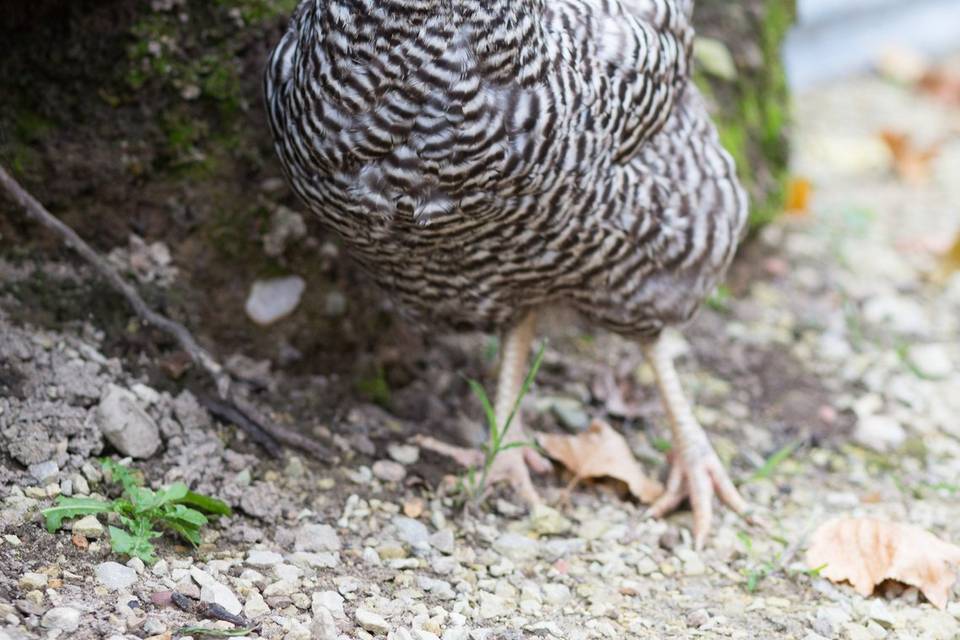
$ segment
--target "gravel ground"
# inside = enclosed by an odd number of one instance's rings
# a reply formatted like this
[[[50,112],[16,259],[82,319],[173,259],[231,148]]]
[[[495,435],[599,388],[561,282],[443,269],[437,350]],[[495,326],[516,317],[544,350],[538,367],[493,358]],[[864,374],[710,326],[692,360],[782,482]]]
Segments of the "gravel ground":
[[[396,404],[421,408],[426,420],[410,420],[355,399],[340,419],[322,425],[305,412],[323,381],[290,378],[239,359],[233,363],[256,388],[268,388],[277,419],[306,426],[332,449],[330,461],[268,460],[231,427],[216,423],[187,390],[172,395],[129,373],[137,367],[104,354],[105,338],[93,325],[66,334],[13,321],[15,309],[32,301],[0,298],[0,638],[172,638],[183,626],[233,627],[166,604],[169,591],[216,604],[259,625],[251,637],[298,639],[670,638],[943,639],[960,638],[960,602],[937,611],[914,589],[891,586],[870,599],[803,571],[803,548],[811,530],[834,514],[875,515],[922,526],[949,540],[960,541],[960,344],[960,275],[938,282],[934,253],[960,226],[960,146],[954,137],[945,142],[928,185],[909,187],[893,176],[878,130],[905,130],[923,142],[960,131],[960,115],[887,82],[867,77],[798,97],[797,173],[816,185],[810,212],[787,216],[747,246],[730,278],[730,296],[716,299],[676,343],[685,385],[698,404],[698,414],[749,500],[771,525],[765,534],[721,510],[708,550],[693,552],[687,511],[658,522],[643,518],[643,508],[605,485],[583,486],[565,498],[560,475],[539,480],[550,506],[527,515],[503,493],[479,510],[462,511],[453,492],[454,464],[406,444],[411,434],[443,423],[453,435],[479,423],[480,412],[456,373],[483,359],[485,337],[427,339],[419,383],[393,398]],[[609,336],[592,336],[587,327],[554,319],[544,325],[551,337],[542,374],[525,407],[531,423],[543,429],[582,430],[591,417],[603,417],[620,429],[653,475],[665,473],[665,461],[654,445],[668,432],[637,345]],[[112,555],[100,524],[88,520],[49,535],[37,513],[59,494],[82,496],[106,491],[95,457],[132,455],[152,487],[178,481],[231,503],[237,514],[206,528],[201,546],[192,551],[163,538],[153,567]],[[72,279],[83,271],[56,264],[41,266],[48,278]],[[768,474],[755,472],[787,444],[797,448]],[[31,268],[3,263],[0,270],[7,280],[31,277]]]

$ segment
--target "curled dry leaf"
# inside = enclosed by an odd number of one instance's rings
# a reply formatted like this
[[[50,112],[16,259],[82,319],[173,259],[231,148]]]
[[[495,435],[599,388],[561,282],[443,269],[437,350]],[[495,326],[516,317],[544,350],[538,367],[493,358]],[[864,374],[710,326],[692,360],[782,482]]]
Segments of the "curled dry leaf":
[[[844,517],[832,520],[820,526],[813,536],[806,558],[807,565],[812,569],[823,567],[819,574],[835,582],[849,581],[860,595],[869,596],[876,586],[886,580],[895,580],[918,588],[932,604],[941,609],[946,606],[949,591],[958,577],[952,565],[960,564],[960,547],[943,541],[919,527],[869,518]]]
[[[792,177],[788,184],[787,195],[785,204],[785,208],[788,213],[800,216],[808,214],[810,209],[810,203],[813,192],[813,185],[808,179],[801,177]]]
[[[900,179],[908,184],[917,185],[922,185],[929,181],[933,171],[933,161],[939,156],[942,145],[941,140],[925,148],[919,148],[908,134],[896,131],[886,130],[880,133],[881,138],[890,152],[893,160],[893,168]]]
[[[662,494],[663,488],[660,483],[646,476],[637,460],[633,456],[628,444],[621,434],[602,421],[595,420],[586,431],[572,436],[556,434],[538,434],[537,440],[548,456],[562,463],[574,476],[575,481],[592,478],[608,477],[624,482],[632,494],[644,503],[650,503]]]

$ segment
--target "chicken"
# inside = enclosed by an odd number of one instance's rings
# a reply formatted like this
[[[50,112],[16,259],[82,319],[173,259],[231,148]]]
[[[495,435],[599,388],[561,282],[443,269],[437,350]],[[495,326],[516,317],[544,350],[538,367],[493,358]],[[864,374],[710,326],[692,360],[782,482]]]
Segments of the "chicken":
[[[747,220],[747,200],[691,77],[692,0],[303,0],[271,57],[265,75],[266,102],[277,151],[294,192],[339,236],[361,265],[412,320],[433,330],[503,331],[504,336],[495,410],[500,425],[505,422],[520,392],[538,312],[559,305],[571,306],[597,325],[640,341],[655,371],[674,437],[674,455],[665,493],[650,509],[662,516],[690,497],[697,543],[702,546],[709,531],[714,494],[740,514],[746,507],[693,414],[659,335],[668,326],[685,324],[722,277],[733,256]],[[527,468],[542,469],[546,462],[530,450],[514,448],[498,457],[493,477],[508,481],[530,502],[538,500]],[[513,423],[510,439],[527,440],[523,426]]]

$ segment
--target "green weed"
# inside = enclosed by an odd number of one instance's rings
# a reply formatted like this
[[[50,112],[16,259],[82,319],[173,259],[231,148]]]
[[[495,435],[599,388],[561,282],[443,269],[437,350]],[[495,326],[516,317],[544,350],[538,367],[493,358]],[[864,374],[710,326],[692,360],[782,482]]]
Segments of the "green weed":
[[[56,505],[42,512],[47,530],[52,533],[60,528],[64,519],[104,513],[115,514],[122,527],[109,525],[111,548],[116,553],[138,558],[151,565],[157,560],[153,540],[163,535],[161,529],[174,533],[195,547],[200,544],[200,529],[209,522],[207,515],[219,516],[233,513],[228,505],[219,500],[189,491],[185,484],[177,482],[156,492],[144,487],[142,476],[111,460],[106,459],[101,462],[104,472],[109,475],[114,483],[122,487],[121,497],[111,501],[89,498],[59,497]]]
[[[472,391],[481,402],[487,422],[489,431],[488,438],[482,448],[484,459],[480,469],[470,468],[462,478],[460,483],[465,493],[471,500],[476,501],[482,496],[488,480],[490,471],[497,457],[503,452],[520,447],[536,447],[536,442],[506,442],[505,440],[523,399],[529,391],[543,361],[546,345],[544,344],[539,349],[532,365],[526,376],[516,399],[504,425],[499,425],[494,407],[482,385],[478,381],[471,379],[467,381]]]

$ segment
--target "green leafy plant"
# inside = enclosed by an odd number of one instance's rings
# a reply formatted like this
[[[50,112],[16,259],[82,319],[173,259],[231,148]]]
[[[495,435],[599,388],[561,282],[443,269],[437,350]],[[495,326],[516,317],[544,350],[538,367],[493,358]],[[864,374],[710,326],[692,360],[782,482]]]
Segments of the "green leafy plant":
[[[537,447],[536,442],[516,441],[507,441],[506,437],[519,409],[523,399],[529,391],[543,361],[546,345],[544,344],[539,349],[531,367],[524,380],[519,393],[504,424],[499,426],[494,407],[480,382],[472,379],[467,380],[472,391],[481,402],[488,425],[489,435],[482,449],[483,461],[479,469],[470,467],[460,483],[470,497],[475,500],[482,496],[488,480],[490,471],[497,457],[503,452],[520,447]]]
[[[803,440],[796,440],[789,443],[778,450],[767,459],[764,464],[753,473],[748,480],[749,481],[768,479],[773,475],[778,467],[786,460],[803,444]]]
[[[139,558],[150,565],[157,560],[152,540],[162,536],[162,529],[174,533],[195,547],[200,544],[200,529],[209,522],[208,516],[230,515],[232,511],[227,504],[217,499],[192,492],[182,483],[175,483],[157,491],[144,487],[142,476],[111,460],[106,459],[101,462],[104,473],[123,489],[121,496],[113,501],[90,498],[58,497],[56,505],[42,512],[47,530],[52,533],[60,528],[64,519],[104,513],[115,514],[121,526],[109,525],[111,548],[116,553]]]

